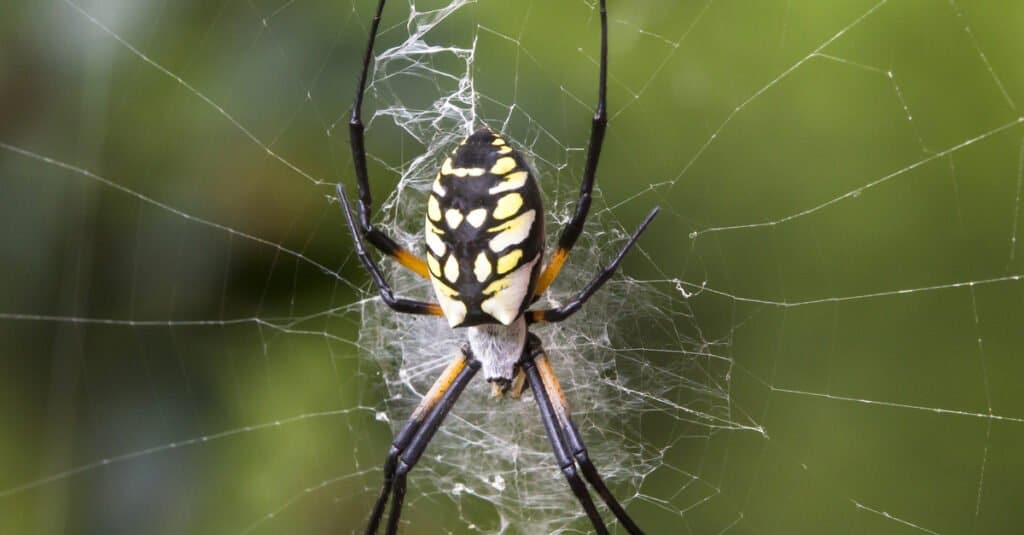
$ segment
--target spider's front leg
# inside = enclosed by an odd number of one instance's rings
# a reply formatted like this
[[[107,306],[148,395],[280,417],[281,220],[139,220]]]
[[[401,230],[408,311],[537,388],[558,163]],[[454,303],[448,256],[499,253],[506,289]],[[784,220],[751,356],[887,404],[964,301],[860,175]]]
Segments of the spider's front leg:
[[[562,231],[550,260],[538,279],[534,294],[537,299],[544,293],[560,272],[574,245],[581,234],[590,208],[597,170],[608,120],[607,115],[608,32],[607,27],[607,13],[605,0],[601,0],[599,5],[600,13],[601,41],[597,104],[592,118],[591,129],[586,154],[586,159],[579,197],[573,215]]]
[[[527,311],[526,318],[528,323],[553,322],[559,322],[567,318],[579,310],[587,300],[601,288],[612,276],[625,256],[659,211],[660,207],[655,207],[642,222],[612,262],[605,268],[570,302],[558,308],[552,309]]]
[[[442,316],[443,312],[438,304],[424,302],[396,297],[387,281],[374,260],[369,256],[364,247],[355,226],[348,200],[342,185],[338,183],[337,188],[339,200],[352,236],[356,253],[360,260],[371,276],[381,298],[389,307],[398,312],[412,314]]]
[[[570,411],[563,392],[538,338],[530,333],[521,365],[539,406],[542,419],[557,461],[571,488],[598,534],[608,534],[607,529],[577,471],[577,464],[585,477],[630,535],[643,535],[643,531],[638,527],[611,493],[591,461],[581,436],[570,416]]]
[[[406,489],[406,478],[408,473],[416,464],[445,417],[465,387],[479,369],[480,364],[465,347],[442,373],[414,411],[405,425],[396,435],[389,450],[384,467],[384,475],[381,492],[375,504],[365,531],[366,535],[376,534],[390,495],[394,495],[386,531],[387,535],[396,535]]]
[[[364,127],[361,117],[361,109],[370,65],[373,55],[373,47],[378,30],[384,6],[386,0],[380,0],[375,11],[363,59],[349,122],[349,136],[354,168],[358,185],[359,230],[364,238],[383,253],[393,258],[402,265],[424,278],[429,278],[428,267],[423,260],[399,245],[384,232],[374,227],[371,221],[372,207],[372,197],[370,191],[364,137]]]

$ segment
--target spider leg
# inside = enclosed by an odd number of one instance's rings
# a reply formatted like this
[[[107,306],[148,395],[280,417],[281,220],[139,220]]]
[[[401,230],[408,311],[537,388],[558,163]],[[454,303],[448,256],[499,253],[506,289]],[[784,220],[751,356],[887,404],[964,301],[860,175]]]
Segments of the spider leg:
[[[380,0],[373,19],[358,81],[358,86],[349,121],[350,145],[358,184],[359,228],[364,238],[383,253],[393,258],[402,265],[425,278],[429,278],[428,268],[424,261],[399,245],[384,232],[374,227],[371,222],[372,208],[372,199],[369,185],[364,138],[364,128],[361,118],[361,110],[375,39],[377,34],[385,0]]]
[[[390,495],[395,494],[386,532],[390,535],[396,534],[405,492],[407,474],[419,459],[433,435],[469,381],[479,369],[480,364],[463,350],[445,369],[414,411],[405,425],[395,436],[384,465],[384,478],[381,491],[372,512],[365,531],[366,535],[376,534]]]
[[[526,317],[528,323],[549,322],[560,322],[579,310],[582,306],[613,274],[625,256],[658,212],[659,208],[655,207],[645,218],[613,261],[592,280],[572,301],[559,308],[543,310],[528,311]]]
[[[538,340],[532,334],[527,347],[527,355],[521,364],[538,405],[542,421],[552,446],[556,460],[572,491],[583,508],[596,532],[600,535],[605,535],[609,533],[599,514],[591,497],[577,470],[576,465],[560,424],[559,409],[554,406],[547,387],[535,362],[538,357],[544,355]],[[558,407],[565,408],[564,399],[558,399]]]
[[[581,435],[571,418],[570,411],[562,390],[547,355],[542,350],[534,357],[533,362],[541,381],[541,387],[545,389],[547,397],[553,405],[567,447],[572,454],[587,481],[591,484],[622,525],[632,535],[640,535],[644,533],[629,516],[621,505],[610,492],[594,465],[590,459]]]
[[[395,297],[394,293],[375,262],[366,251],[359,236],[353,221],[353,216],[343,187],[339,182],[337,189],[339,196],[339,200],[352,235],[357,254],[374,281],[381,298],[389,307],[398,312],[422,315],[429,315],[442,316],[443,312],[438,304],[418,301]]]
[[[605,0],[600,0],[601,41],[598,100],[592,122],[583,177],[580,190],[580,195],[573,216],[563,229],[551,258],[538,280],[534,295],[540,297],[558,275],[571,250],[581,233],[591,204],[591,196],[594,185],[607,122],[607,114],[606,109],[608,38]]]

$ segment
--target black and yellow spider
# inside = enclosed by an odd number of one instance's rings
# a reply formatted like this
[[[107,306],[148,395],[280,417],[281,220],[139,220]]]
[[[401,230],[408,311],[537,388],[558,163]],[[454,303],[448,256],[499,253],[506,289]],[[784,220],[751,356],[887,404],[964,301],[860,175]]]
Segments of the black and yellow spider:
[[[544,216],[539,189],[526,160],[498,134],[483,127],[464,140],[441,166],[428,201],[425,222],[426,262],[404,249],[371,223],[372,204],[367,171],[361,108],[374,43],[385,1],[379,1],[371,27],[349,124],[351,147],[359,195],[358,229],[341,183],[337,192],[360,259],[371,275],[383,301],[397,312],[445,317],[452,328],[468,327],[468,341],[443,372],[393,440],[384,467],[384,482],[366,528],[367,535],[376,533],[390,496],[394,496],[386,531],[390,535],[397,532],[409,471],[413,468],[466,384],[482,368],[496,395],[518,397],[528,384],[532,390],[559,466],[597,533],[606,534],[607,530],[578,471],[588,481],[630,534],[643,533],[608,489],[592,463],[553,370],[538,337],[527,330],[530,323],[562,321],[572,315],[609,279],[623,258],[656,214],[657,207],[647,216],[614,260],[569,303],[555,309],[527,310],[556,278],[583,228],[591,202],[591,195],[606,125],[607,19],[604,0],[600,2],[601,44],[598,101],[592,123],[579,201],[546,267],[540,269],[544,246]],[[440,305],[396,297],[376,264],[363,247],[360,235],[399,263],[431,281]]]

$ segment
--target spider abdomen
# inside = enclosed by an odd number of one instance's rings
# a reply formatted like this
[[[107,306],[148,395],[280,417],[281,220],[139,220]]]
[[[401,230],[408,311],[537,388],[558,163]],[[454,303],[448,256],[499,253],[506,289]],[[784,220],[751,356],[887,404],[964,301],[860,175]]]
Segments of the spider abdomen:
[[[518,318],[529,304],[537,279],[544,242],[543,213],[539,189],[528,165],[518,152],[490,129],[482,128],[467,138],[443,164],[433,185],[428,202],[425,226],[428,264],[435,293],[451,327],[469,326],[490,323],[509,325]]]

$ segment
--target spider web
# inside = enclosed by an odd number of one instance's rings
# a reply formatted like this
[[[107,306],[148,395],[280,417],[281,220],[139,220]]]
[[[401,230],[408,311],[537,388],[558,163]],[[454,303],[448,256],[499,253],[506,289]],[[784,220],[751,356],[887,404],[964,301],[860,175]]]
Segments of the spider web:
[[[747,2],[611,2],[610,122],[591,220],[547,304],[564,302],[613,256],[650,206],[663,209],[617,276],[571,321],[539,328],[597,466],[633,516],[648,532],[1001,532],[1018,524],[1024,403],[1020,393],[1024,272],[1018,240],[1024,161],[1016,26],[1022,7],[877,0],[751,7]],[[2,34],[0,176],[5,291],[0,292],[0,532],[297,532],[358,532],[377,493],[387,442],[462,340],[439,319],[396,316],[381,305],[355,257],[332,190],[337,179],[354,187],[345,124],[373,2],[118,3],[69,1],[18,6]],[[417,253],[426,190],[443,155],[480,123],[500,130],[534,161],[545,194],[549,244],[575,203],[596,87],[598,28],[594,2],[504,4],[456,2],[395,2],[386,9],[364,112],[378,222]],[[403,521],[407,532],[576,533],[590,530],[551,456],[532,398],[497,402],[478,380],[471,384],[413,472]],[[385,261],[394,288],[404,296],[430,297],[428,285]]]

